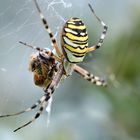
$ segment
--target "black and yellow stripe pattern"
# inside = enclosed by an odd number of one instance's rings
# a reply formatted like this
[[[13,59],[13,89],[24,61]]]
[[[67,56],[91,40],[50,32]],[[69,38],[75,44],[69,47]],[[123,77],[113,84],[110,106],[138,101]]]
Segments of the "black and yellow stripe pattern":
[[[72,18],[66,22],[63,28],[62,35],[62,43],[61,41],[62,49],[63,51],[65,56],[69,62],[73,63],[82,62],[85,56],[88,45],[88,37],[86,27],[84,23],[83,23],[81,19],[77,18]]]

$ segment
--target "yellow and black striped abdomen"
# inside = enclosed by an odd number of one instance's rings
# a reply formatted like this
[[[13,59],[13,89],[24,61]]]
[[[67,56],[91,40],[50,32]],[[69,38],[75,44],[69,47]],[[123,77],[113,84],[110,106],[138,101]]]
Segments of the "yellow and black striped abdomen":
[[[74,63],[82,62],[84,58],[86,53],[86,49],[88,46],[88,37],[86,27],[84,23],[83,23],[81,19],[77,18],[72,18],[66,22],[63,28],[61,42],[63,52],[68,61]]]

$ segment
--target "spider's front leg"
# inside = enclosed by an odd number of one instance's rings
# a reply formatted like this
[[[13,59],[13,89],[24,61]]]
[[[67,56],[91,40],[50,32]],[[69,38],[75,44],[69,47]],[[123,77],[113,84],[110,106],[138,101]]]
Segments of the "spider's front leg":
[[[94,10],[90,4],[89,3],[89,7],[91,11],[95,17],[103,27],[103,30],[99,40],[97,44],[91,47],[87,48],[87,53],[90,52],[94,51],[99,48],[100,48],[103,43],[104,40],[107,32],[108,27],[107,26],[96,14]]]
[[[32,111],[34,109],[42,102],[42,98],[39,100],[34,104],[30,107],[22,111],[12,114],[0,115],[0,118],[6,117],[15,116],[22,114],[26,112]]]
[[[45,88],[44,90],[45,94],[41,97],[40,102],[41,100],[40,105],[41,105],[39,109],[39,110],[32,119],[23,125],[14,130],[14,132],[15,132],[24,127],[30,124],[38,118],[39,118],[39,117],[43,111],[44,109],[45,108],[46,108],[48,101],[51,97],[60,81],[64,73],[64,69],[62,64],[60,64],[59,69],[56,74],[53,78],[51,83],[50,86]]]
[[[14,130],[14,132],[15,132],[24,127],[28,125],[34,121],[38,118],[39,118],[39,117],[43,111],[44,107],[45,108],[47,104],[47,102],[43,102],[41,105],[41,108],[40,106],[38,113],[37,111],[36,115],[32,118],[33,119],[23,125]]]
[[[75,64],[74,67],[74,71],[81,75],[83,78],[94,84],[98,86],[106,86],[107,84],[105,81],[105,80],[93,75],[93,74],[90,73],[86,70],[79,66]]]

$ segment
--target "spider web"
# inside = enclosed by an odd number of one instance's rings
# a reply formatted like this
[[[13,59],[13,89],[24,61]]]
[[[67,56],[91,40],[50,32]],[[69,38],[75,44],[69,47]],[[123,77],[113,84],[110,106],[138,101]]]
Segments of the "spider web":
[[[28,59],[29,55],[34,51],[18,43],[20,41],[26,42],[33,45],[43,48],[47,47],[52,49],[48,35],[44,28],[42,24],[38,13],[32,0],[22,1],[14,0],[10,0],[10,2],[7,0],[0,5],[4,5],[0,12],[0,26],[1,24],[0,33],[0,43],[1,41],[0,50],[1,48],[0,55],[0,75],[4,77],[4,82],[0,83],[2,91],[1,93],[8,93],[3,95],[2,99],[4,99],[0,102],[0,106],[4,106],[6,108],[6,104],[10,104],[12,108],[8,109],[14,111],[13,108],[15,105],[15,109],[19,103],[20,100],[22,105],[21,110],[29,105],[37,100],[36,99],[40,98],[40,94],[34,94],[37,92],[43,92],[42,89],[37,90],[33,83],[32,79],[32,75],[27,71],[28,63]],[[72,16],[71,13],[77,13],[77,10],[73,11],[72,7],[74,7],[75,0],[73,0],[70,2],[67,0],[38,0],[38,3],[52,30],[56,39],[59,43],[59,36],[62,26],[66,20],[68,18]],[[47,114],[47,126],[49,125],[51,112],[52,97],[48,103],[46,110]],[[73,14],[81,18],[83,11],[78,10],[79,15]],[[84,1],[78,4],[79,5],[84,4]],[[65,13],[63,12],[69,10],[69,12]],[[10,112],[5,110],[4,108],[4,112]],[[20,84],[22,83],[28,83],[26,84]],[[25,99],[22,102],[21,99]],[[27,105],[27,100],[29,102]],[[5,101],[7,102],[5,105]],[[19,105],[18,108],[19,111]]]
[[[0,81],[0,86],[1,92],[3,99],[0,104],[4,106],[4,96],[7,102],[13,102],[14,98],[16,107],[16,102],[22,98],[26,98],[25,100],[35,101],[34,92],[38,92],[35,87],[32,80],[32,75],[27,71],[28,65],[28,61],[29,55],[34,51],[18,43],[20,41],[26,42],[32,45],[35,45],[42,48],[48,47],[48,48],[52,49],[48,35],[44,28],[42,24],[38,13],[32,0],[6,0],[4,1],[0,1],[0,75],[1,79],[5,79]],[[65,21],[67,19],[73,15],[76,16],[81,17],[83,14],[88,16],[87,11],[89,14],[88,6],[83,10],[81,7],[81,11],[76,8],[87,4],[88,2],[84,0],[79,1],[71,0],[72,1],[66,0],[38,0],[39,5],[44,15],[47,19],[50,26],[59,43],[59,36],[61,28]],[[29,99],[29,94],[24,94],[30,92],[31,97],[32,95],[33,97]],[[27,83],[25,85],[20,83]],[[41,95],[35,94],[39,97]],[[28,88],[25,89],[26,85]],[[96,1],[93,3],[96,4]],[[26,101],[22,101],[23,103]],[[9,99],[6,98],[9,97]]]
[[[5,101],[10,104],[14,101],[13,96],[20,100],[21,97],[26,98],[22,102],[24,105],[29,96],[24,93],[35,91],[36,93],[36,88],[33,83],[29,78],[33,79],[32,78],[32,74],[28,73],[28,60],[29,56],[34,50],[25,47],[18,43],[20,41],[26,42],[32,45],[35,45],[42,48],[48,47],[48,48],[52,49],[48,35],[44,28],[42,24],[38,13],[32,0],[23,1],[13,0],[7,0],[0,3],[0,40],[0,76],[5,80],[0,82],[0,87],[3,100],[0,103],[1,107],[6,107]],[[38,3],[44,15],[47,19],[51,27],[55,37],[57,39],[62,25],[65,21],[65,18],[61,14],[63,13],[64,9],[68,9],[72,7],[72,3],[65,0],[39,0]],[[49,120],[50,116],[52,99],[48,102],[48,106],[46,109],[48,116],[47,124],[49,124]],[[30,81],[30,86],[27,91],[25,88],[26,85],[18,84],[21,82],[26,83],[24,77]],[[37,100],[34,98],[29,102],[33,103]],[[56,7],[60,7],[57,12]],[[18,102],[15,100],[14,106]],[[39,99],[40,95],[36,94]],[[19,89],[15,88],[19,85]],[[33,92],[33,97],[35,93]],[[12,94],[14,91],[14,95]]]
[[[36,101],[43,94],[43,90],[35,86],[32,79],[32,74],[28,72],[28,63],[30,54],[34,51],[29,48],[27,48],[18,43],[20,41],[26,42],[32,45],[35,45],[42,48],[48,47],[48,48],[52,49],[48,35],[43,26],[39,17],[39,15],[32,0],[1,0],[0,3],[0,80],[0,114],[11,113],[22,110],[22,109],[26,108]],[[107,40],[114,38],[114,33],[117,33],[127,25],[130,17],[127,7],[129,3],[129,5],[133,11],[132,5],[135,1],[128,0],[128,2],[122,1],[121,0],[115,1],[105,1],[105,3],[101,0],[60,0],[38,0],[39,5],[43,13],[47,19],[50,26],[58,42],[61,28],[66,19],[67,19],[74,15],[75,16],[90,19],[91,15],[88,9],[86,6],[89,1],[92,4],[99,15],[108,22],[109,28],[109,32],[111,32],[107,34]],[[94,99],[87,96],[85,100],[85,95],[81,95],[80,91],[83,90],[84,92],[84,87],[80,90],[76,85],[77,90],[76,94],[71,92],[71,83],[66,81],[63,87],[64,95],[62,91],[61,95],[65,96],[62,101],[65,103],[58,101],[59,106],[56,111],[60,112],[60,108],[65,110],[66,114],[60,114],[59,120],[56,115],[55,118],[57,120],[54,124],[60,123],[60,127],[64,121],[76,126],[72,124],[78,124],[80,119],[80,125],[73,129],[79,138],[80,139],[88,139],[83,137],[86,129],[89,130],[97,130],[93,139],[95,139],[104,133],[100,126],[100,122],[105,122],[106,118],[109,118],[108,115],[110,105],[108,105],[108,101],[102,97],[94,97]],[[47,123],[47,127],[50,120],[51,109],[51,105],[52,101],[50,100],[46,109],[48,116]],[[98,68],[89,63],[84,65],[94,71],[101,71]],[[32,129],[29,128],[28,131],[32,131],[33,135],[33,139],[43,139],[36,137],[37,135],[32,126]],[[24,115],[17,118],[19,122],[27,120]],[[68,108],[67,105],[69,101],[70,106],[69,110],[74,113],[71,113],[66,112]],[[7,127],[6,127],[4,136],[9,136],[9,133],[7,133]],[[96,21],[92,23],[89,19],[90,24],[87,25],[92,27]],[[92,34],[93,34],[98,30],[95,25]],[[89,129],[87,123],[88,121],[89,126],[91,125],[91,120],[94,125]],[[72,115],[79,113],[79,117],[72,117]],[[44,136],[43,133],[45,131],[40,131],[40,135]],[[85,121],[80,117],[84,114]],[[116,10],[116,14],[114,17],[114,8]],[[79,120],[75,120],[74,118],[80,118]],[[6,126],[10,126],[9,121]],[[91,90],[90,95],[94,94]],[[79,104],[81,99],[83,103]],[[43,127],[41,123],[40,130]],[[118,86],[119,83],[114,83]],[[70,98],[66,101],[65,100],[66,98]],[[86,114],[90,117],[86,117],[85,113]],[[0,126],[0,129],[3,129],[2,126]],[[82,125],[85,129],[82,130]],[[94,117],[98,117],[97,118],[93,120]],[[1,134],[4,132],[0,130]],[[10,132],[13,127],[11,126]],[[119,14],[117,13],[119,8]],[[103,13],[107,10],[107,13]],[[114,77],[112,74],[112,80]],[[102,96],[100,94],[96,96]],[[104,105],[102,110],[102,104]],[[31,115],[30,115],[28,119],[30,119]],[[53,135],[56,133],[53,131]],[[9,139],[12,139],[11,135]],[[60,129],[55,125],[56,128]],[[99,92],[95,90],[94,92]],[[67,117],[71,119],[66,119]],[[73,100],[74,97],[75,103]],[[46,132],[45,135],[46,138]]]

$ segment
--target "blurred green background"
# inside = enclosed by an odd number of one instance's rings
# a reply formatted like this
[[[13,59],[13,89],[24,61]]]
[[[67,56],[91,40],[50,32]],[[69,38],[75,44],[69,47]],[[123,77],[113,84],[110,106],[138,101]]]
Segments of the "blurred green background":
[[[94,8],[98,16],[102,18],[109,28],[104,44],[100,49],[93,53],[87,55],[84,62],[79,64],[94,74],[105,78],[108,82],[108,87],[104,88],[95,86],[84,80],[75,73],[60,84],[53,97],[52,109],[49,126],[47,126],[47,112],[44,112],[40,118],[31,125],[15,133],[11,131],[31,119],[36,111],[24,114],[20,116],[0,119],[0,140],[23,140],[27,139],[42,140],[53,140],[140,140],[140,44],[140,0],[116,0],[118,1],[110,0],[76,0],[40,0],[39,4],[51,27],[58,41],[59,41],[59,37],[64,21],[72,17],[81,17],[87,26],[89,35],[89,44],[91,45],[97,42],[103,29],[93,16],[88,7],[88,3],[94,6]],[[47,34],[43,27],[36,9],[32,0],[6,0],[4,1],[0,1],[0,81],[0,114],[7,114],[16,112],[24,109],[30,106],[43,95],[43,89],[34,86],[32,75],[28,70],[28,63],[29,57],[33,50],[25,47],[18,43],[18,41],[23,41],[43,48],[47,47],[51,48],[51,44]]]

